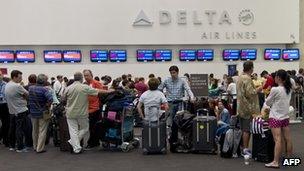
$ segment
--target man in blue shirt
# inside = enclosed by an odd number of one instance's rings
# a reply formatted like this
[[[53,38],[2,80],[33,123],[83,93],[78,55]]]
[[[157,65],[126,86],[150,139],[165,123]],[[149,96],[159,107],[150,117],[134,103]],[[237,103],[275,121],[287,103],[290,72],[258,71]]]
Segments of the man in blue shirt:
[[[2,137],[3,143],[6,147],[9,147],[9,139],[8,135],[9,129],[9,113],[6,100],[4,91],[5,91],[6,82],[3,81],[3,75],[1,71],[0,72],[0,118],[2,123],[2,127],[0,129],[0,141]]]
[[[180,110],[183,103],[184,92],[185,92],[189,95],[191,103],[192,102],[194,102],[195,98],[186,80],[184,80],[178,76],[179,72],[179,68],[176,66],[170,66],[169,70],[171,77],[170,77],[163,81],[159,87],[160,92],[161,91],[166,90],[167,99],[169,106],[169,115],[167,123],[170,128],[171,126],[171,131],[170,144],[171,144],[177,141],[178,137],[178,130],[177,126],[173,121],[173,119],[178,111]]]
[[[47,76],[43,74],[39,74],[37,78],[37,84],[29,87],[29,107],[32,120],[33,130],[33,145],[34,149],[37,153],[41,153],[45,152],[45,143],[47,130],[49,122],[49,118],[44,118],[43,113],[43,112],[49,110],[50,106],[53,101],[53,97],[48,88],[48,87],[45,86],[47,82]]]

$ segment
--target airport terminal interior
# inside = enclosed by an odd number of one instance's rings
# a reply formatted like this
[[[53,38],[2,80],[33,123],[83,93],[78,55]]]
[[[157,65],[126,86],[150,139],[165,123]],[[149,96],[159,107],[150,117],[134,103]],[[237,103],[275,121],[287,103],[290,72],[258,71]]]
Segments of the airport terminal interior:
[[[21,1],[11,0],[1,2],[0,19],[1,23],[0,36],[0,171],[77,170],[175,170],[270,170],[274,168],[281,170],[303,170],[304,144],[304,126],[303,122],[304,104],[304,12],[304,0],[185,0],[43,0],[33,0]]]

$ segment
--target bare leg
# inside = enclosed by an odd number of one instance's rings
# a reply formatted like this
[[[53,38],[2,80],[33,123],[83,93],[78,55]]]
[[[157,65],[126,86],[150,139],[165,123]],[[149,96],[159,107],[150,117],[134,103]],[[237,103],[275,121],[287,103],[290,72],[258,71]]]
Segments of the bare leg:
[[[242,138],[243,140],[243,147],[244,149],[248,149],[249,145],[250,137],[250,133],[248,132],[243,132]]]
[[[281,155],[282,147],[282,140],[281,142],[282,138],[281,140],[282,137],[281,128],[271,128],[271,129],[275,143],[274,155],[274,159],[272,163],[276,165],[280,164],[279,163],[279,160]]]
[[[282,128],[285,141],[287,145],[287,150],[286,148],[287,152],[287,157],[291,157],[291,156],[293,152],[293,148],[291,139],[290,130],[289,126]]]

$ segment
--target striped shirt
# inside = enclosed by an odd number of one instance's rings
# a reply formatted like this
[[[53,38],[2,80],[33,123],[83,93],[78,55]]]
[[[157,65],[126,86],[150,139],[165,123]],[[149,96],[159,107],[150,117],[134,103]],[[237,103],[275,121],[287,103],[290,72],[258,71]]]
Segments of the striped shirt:
[[[178,78],[174,80],[170,77],[171,78],[167,78],[159,87],[159,90],[162,91],[163,91],[164,88],[166,88],[167,96],[168,103],[169,102],[182,100],[184,96],[185,92],[184,94],[185,90],[190,97],[190,99],[194,99],[194,96],[187,82],[179,77]]]
[[[5,93],[5,89],[6,83],[3,81],[1,81],[0,84],[0,104],[2,104],[6,103],[5,95],[4,91]]]
[[[48,88],[45,87],[41,85],[36,85],[38,86],[30,86],[29,89],[29,107],[30,113],[33,118],[42,118],[43,114],[43,110],[44,112],[47,108],[47,103],[52,103],[53,99],[53,97]]]

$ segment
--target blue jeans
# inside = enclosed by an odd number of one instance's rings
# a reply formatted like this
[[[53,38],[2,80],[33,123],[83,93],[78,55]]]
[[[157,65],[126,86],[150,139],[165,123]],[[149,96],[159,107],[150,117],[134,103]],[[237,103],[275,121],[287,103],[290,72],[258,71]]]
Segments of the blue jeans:
[[[171,133],[170,140],[170,144],[177,142],[178,138],[178,127],[177,125],[173,120],[176,114],[179,110],[180,109],[180,105],[182,105],[182,103],[169,103],[169,116],[167,122],[168,126],[171,126]]]
[[[26,126],[28,111],[14,115],[10,115],[10,127],[9,132],[10,146],[11,148],[15,148],[15,143],[17,143],[17,148],[18,150],[22,150],[24,147],[24,136],[26,140],[26,142],[31,141],[28,139],[32,137],[30,137],[26,136]]]

